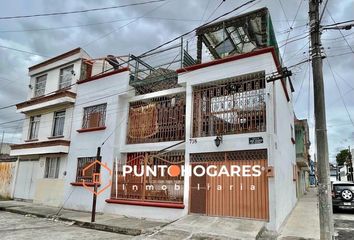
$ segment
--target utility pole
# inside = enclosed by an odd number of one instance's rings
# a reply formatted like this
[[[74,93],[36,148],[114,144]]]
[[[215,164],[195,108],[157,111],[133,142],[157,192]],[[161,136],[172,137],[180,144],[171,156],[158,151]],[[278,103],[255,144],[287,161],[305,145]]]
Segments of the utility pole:
[[[330,240],[334,239],[333,213],[332,210],[331,187],[329,177],[329,164],[328,147],[326,123],[325,98],[324,93],[324,84],[323,79],[321,47],[319,8],[319,6],[322,0],[309,0],[309,11],[311,42],[312,69],[313,73],[314,99],[315,129],[317,147],[318,171],[318,184],[319,206],[320,232],[320,240]]]
[[[348,147],[348,152],[349,152],[348,156],[348,160],[349,168],[348,167],[349,171],[348,172],[350,176],[350,180],[353,182],[354,182],[353,173],[353,165],[352,158],[351,149],[349,145]]]
[[[97,191],[98,185],[94,178],[93,180],[94,184],[93,198],[92,207],[91,218],[91,222],[95,222],[96,208],[97,195]],[[96,175],[94,174],[100,173],[100,164],[96,163],[93,170],[93,179]],[[97,149],[96,158],[100,163],[101,161],[101,147],[98,147]]]

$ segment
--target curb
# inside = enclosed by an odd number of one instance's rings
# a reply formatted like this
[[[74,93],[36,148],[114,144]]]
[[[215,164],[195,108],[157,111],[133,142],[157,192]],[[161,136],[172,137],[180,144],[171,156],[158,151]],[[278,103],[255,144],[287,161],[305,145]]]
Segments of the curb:
[[[29,214],[37,217],[49,219],[57,219],[63,221],[67,221],[75,223],[72,225],[75,225],[79,227],[91,229],[108,232],[123,234],[124,235],[137,236],[142,234],[142,230],[132,229],[106,225],[102,224],[87,222],[75,220],[67,218],[54,215],[27,212],[19,209],[14,209],[10,207],[0,207],[0,211],[4,211],[13,213],[18,214],[25,215]]]

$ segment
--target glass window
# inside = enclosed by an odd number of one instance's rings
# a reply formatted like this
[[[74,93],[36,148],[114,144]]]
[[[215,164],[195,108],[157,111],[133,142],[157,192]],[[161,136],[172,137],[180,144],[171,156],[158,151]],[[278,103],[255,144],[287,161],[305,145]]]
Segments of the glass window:
[[[54,115],[54,122],[52,136],[62,136],[63,134],[64,129],[65,115],[65,111],[61,111],[59,112],[55,112]]]
[[[99,104],[101,105],[92,106],[84,108],[84,114],[82,127],[83,129],[90,128],[100,127],[105,126],[105,124],[106,108],[107,104]]]
[[[92,178],[93,174],[96,170],[96,165],[93,165],[93,166],[89,168],[88,166],[93,163],[96,159],[96,157],[79,157],[78,160],[77,171],[76,182],[81,182],[83,181],[88,182],[92,182]],[[86,170],[84,173],[83,170],[86,169]]]
[[[30,119],[29,130],[29,134],[28,138],[29,140],[33,139],[37,139],[38,137],[39,126],[40,122],[40,117],[42,116],[38,115],[36,116],[31,116]]]
[[[46,84],[47,75],[44,75],[37,77],[35,83],[34,97],[38,97],[43,95],[45,94],[45,90]]]
[[[71,85],[73,74],[73,65],[70,65],[70,66],[63,68],[60,70],[59,85],[59,89],[61,89],[69,87]]]
[[[45,178],[58,178],[59,174],[60,162],[60,157],[54,157],[52,158],[48,158],[46,159],[45,174]]]

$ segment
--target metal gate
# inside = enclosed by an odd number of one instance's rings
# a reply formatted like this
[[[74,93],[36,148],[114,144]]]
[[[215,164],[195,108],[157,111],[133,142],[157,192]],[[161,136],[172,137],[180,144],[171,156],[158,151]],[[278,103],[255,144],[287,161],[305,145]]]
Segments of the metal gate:
[[[242,218],[265,220],[269,219],[268,181],[267,172],[267,154],[266,150],[252,150],[250,151],[228,152],[192,154],[191,161],[192,169],[198,165],[202,165],[206,167],[211,165],[215,165],[218,173],[223,166],[230,172],[232,165],[237,165],[242,169],[245,165],[254,166],[259,165],[260,170],[260,176],[211,176],[205,175],[198,177],[192,174],[191,181],[190,212],[204,214],[212,216],[228,216]],[[253,169],[248,173],[252,175],[254,173]]]

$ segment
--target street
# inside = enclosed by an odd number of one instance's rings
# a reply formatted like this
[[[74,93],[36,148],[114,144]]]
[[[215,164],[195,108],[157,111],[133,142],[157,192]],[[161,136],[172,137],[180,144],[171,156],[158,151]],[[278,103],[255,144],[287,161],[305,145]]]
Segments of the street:
[[[338,235],[337,239],[340,240],[345,240],[354,239],[354,211],[345,211],[341,210],[333,214],[334,215],[335,229],[337,231]]]
[[[59,222],[55,222],[47,219],[28,216],[1,211],[0,214],[0,239],[9,240],[26,239],[30,240],[31,239],[45,240],[49,239],[54,240],[79,239],[91,240],[92,239],[96,240],[111,239],[131,239],[130,236],[113,233],[94,230],[73,226],[68,223]]]

